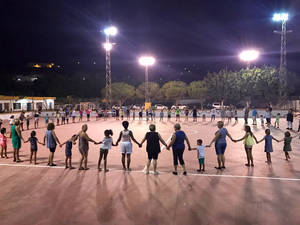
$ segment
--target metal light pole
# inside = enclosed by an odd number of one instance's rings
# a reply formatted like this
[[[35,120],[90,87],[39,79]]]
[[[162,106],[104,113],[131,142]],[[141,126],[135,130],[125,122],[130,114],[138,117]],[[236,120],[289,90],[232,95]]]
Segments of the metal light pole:
[[[281,49],[280,62],[280,66],[279,75],[281,83],[284,85],[287,80],[286,73],[287,62],[286,57],[286,37],[287,33],[293,32],[291,31],[287,31],[286,29],[288,17],[288,13],[275,13],[273,16],[273,21],[280,22],[281,22],[281,31],[275,31],[273,32],[281,35]]]
[[[107,105],[109,109],[111,106],[112,100],[111,81],[111,61],[110,52],[114,44],[110,43],[109,37],[117,34],[117,29],[114,27],[109,27],[105,29],[104,32],[106,36],[106,41],[103,45],[106,51],[106,84],[105,88],[106,92],[106,95]]]
[[[143,56],[139,58],[139,63],[143,66],[145,66],[145,101],[146,103],[150,103],[149,88],[149,76],[148,67],[153,65],[155,62],[155,58],[151,56]]]

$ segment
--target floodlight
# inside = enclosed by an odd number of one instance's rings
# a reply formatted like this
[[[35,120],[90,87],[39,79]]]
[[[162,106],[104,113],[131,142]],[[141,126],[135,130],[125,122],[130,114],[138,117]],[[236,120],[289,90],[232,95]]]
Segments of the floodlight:
[[[144,66],[150,66],[154,64],[155,62],[155,58],[151,56],[143,56],[139,58],[139,63]]]

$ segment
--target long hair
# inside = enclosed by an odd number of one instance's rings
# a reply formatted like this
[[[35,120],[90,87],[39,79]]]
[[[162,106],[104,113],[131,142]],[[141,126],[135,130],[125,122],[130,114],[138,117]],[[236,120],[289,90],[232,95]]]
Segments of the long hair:
[[[253,135],[253,134],[251,130],[251,127],[247,125],[245,126],[245,130],[248,134],[249,132],[252,137]]]

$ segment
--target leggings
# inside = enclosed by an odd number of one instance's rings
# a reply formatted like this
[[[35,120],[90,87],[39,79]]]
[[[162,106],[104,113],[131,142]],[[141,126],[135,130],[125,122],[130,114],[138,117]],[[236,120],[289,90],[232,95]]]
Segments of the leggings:
[[[183,155],[184,149],[173,149],[173,161],[174,165],[178,165],[178,159],[180,163],[180,165],[184,165]]]

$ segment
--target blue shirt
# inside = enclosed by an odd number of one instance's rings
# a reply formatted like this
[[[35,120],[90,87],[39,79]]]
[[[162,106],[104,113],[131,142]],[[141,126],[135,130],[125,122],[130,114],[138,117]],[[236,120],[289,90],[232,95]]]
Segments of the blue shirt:
[[[272,141],[273,137],[271,135],[267,135],[264,137],[265,141],[265,152],[273,152]]]
[[[257,115],[257,110],[255,109],[253,109],[252,114],[253,117],[256,117]]]
[[[185,147],[184,142],[186,136],[184,132],[182,131],[177,131],[175,132],[176,138],[174,144],[172,146],[173,149],[175,150],[179,149],[177,150],[184,150]]]
[[[223,127],[219,129],[218,132],[220,136],[219,137],[216,141],[216,144],[222,144],[226,143],[226,141],[227,129]]]

